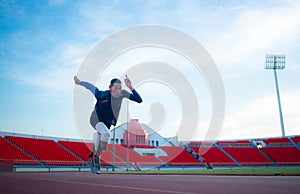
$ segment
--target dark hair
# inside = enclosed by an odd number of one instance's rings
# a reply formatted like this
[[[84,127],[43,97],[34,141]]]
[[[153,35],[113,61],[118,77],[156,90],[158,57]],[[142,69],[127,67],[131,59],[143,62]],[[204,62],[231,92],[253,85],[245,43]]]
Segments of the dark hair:
[[[115,78],[111,80],[110,85],[111,86],[115,83],[122,83],[120,79],[116,78]]]

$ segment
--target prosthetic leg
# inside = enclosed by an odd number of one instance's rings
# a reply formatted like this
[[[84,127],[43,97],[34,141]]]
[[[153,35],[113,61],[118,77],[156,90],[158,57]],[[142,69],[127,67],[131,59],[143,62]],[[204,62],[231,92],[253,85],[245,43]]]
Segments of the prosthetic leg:
[[[95,173],[95,165],[93,160],[95,159],[93,157],[94,155],[92,151],[91,154],[89,156],[89,161],[90,169],[92,173]]]
[[[100,167],[100,157],[96,155],[95,156],[94,160],[95,164],[95,173],[97,174],[101,174]]]
[[[97,132],[97,133],[94,134],[94,147],[93,151],[90,155],[89,158],[90,162],[91,172],[94,173],[101,174],[100,167],[100,156],[102,151],[107,149],[107,143],[110,137],[110,134],[108,128],[102,122],[98,122],[95,128]]]
[[[101,134],[99,132],[95,132],[97,133],[94,133],[94,146],[93,150],[89,156],[89,160],[91,172],[94,173],[100,174],[100,161],[99,157],[101,153]]]

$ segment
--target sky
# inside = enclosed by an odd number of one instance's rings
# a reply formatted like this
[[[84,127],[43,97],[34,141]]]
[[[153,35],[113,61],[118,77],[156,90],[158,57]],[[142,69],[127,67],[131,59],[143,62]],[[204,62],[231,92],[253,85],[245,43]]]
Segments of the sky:
[[[279,82],[286,135],[300,135],[300,129],[300,19],[300,2],[296,0],[236,1],[116,1],[69,1],[65,0],[29,1],[0,0],[0,85],[1,89],[0,102],[0,131],[19,133],[75,138],[81,138],[74,116],[73,103],[73,93],[74,87],[73,78],[77,73],[85,57],[100,41],[121,30],[141,25],[154,24],[168,26],[184,32],[197,39],[207,50],[216,63],[223,80],[226,99],[226,113],[217,139],[238,139],[281,136],[281,132],[273,72],[264,69],[265,53],[287,54],[286,69],[278,71]],[[150,60],[158,60],[170,63],[180,69],[196,88],[200,115],[194,140],[204,140],[211,114],[211,102],[209,90],[203,77],[192,70],[189,63],[171,51],[157,48],[141,48],[125,53],[114,60],[95,85],[102,89],[107,89],[110,78],[117,77],[131,65]],[[164,122],[156,130],[165,137],[176,136],[179,119],[185,116],[180,114],[181,109],[179,100],[169,88],[156,82],[142,84],[136,88],[145,101],[141,104],[129,104],[130,117],[139,119],[141,123],[149,123],[151,119],[150,109],[151,104],[159,102],[163,105],[166,116]],[[129,76],[134,84],[135,78]],[[87,124],[87,130],[92,130]]]

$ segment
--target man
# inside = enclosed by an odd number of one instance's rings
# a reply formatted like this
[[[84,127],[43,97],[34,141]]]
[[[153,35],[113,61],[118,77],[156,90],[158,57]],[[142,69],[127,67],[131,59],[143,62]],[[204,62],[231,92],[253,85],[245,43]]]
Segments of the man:
[[[95,136],[95,142],[93,150],[89,157],[90,159],[91,171],[100,174],[100,160],[99,158],[102,150],[106,150],[107,144],[109,140],[110,136],[109,128],[113,125],[116,125],[123,98],[127,98],[133,101],[140,103],[142,102],[142,99],[135,89],[133,88],[130,80],[126,74],[125,82],[126,86],[130,89],[131,93],[125,90],[122,90],[122,84],[120,80],[116,78],[112,79],[109,86],[109,90],[102,91],[90,83],[85,81],[81,81],[76,75],[74,78],[75,84],[80,85],[91,91],[91,92],[95,97],[97,101],[94,109],[90,117],[90,123],[97,132]]]

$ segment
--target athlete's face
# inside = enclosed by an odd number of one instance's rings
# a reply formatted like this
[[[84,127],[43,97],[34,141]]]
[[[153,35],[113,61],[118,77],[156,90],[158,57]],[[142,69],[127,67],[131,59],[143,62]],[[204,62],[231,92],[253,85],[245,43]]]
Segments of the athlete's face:
[[[111,86],[109,86],[111,95],[112,97],[117,98],[121,96],[122,87],[121,83],[115,83]]]

